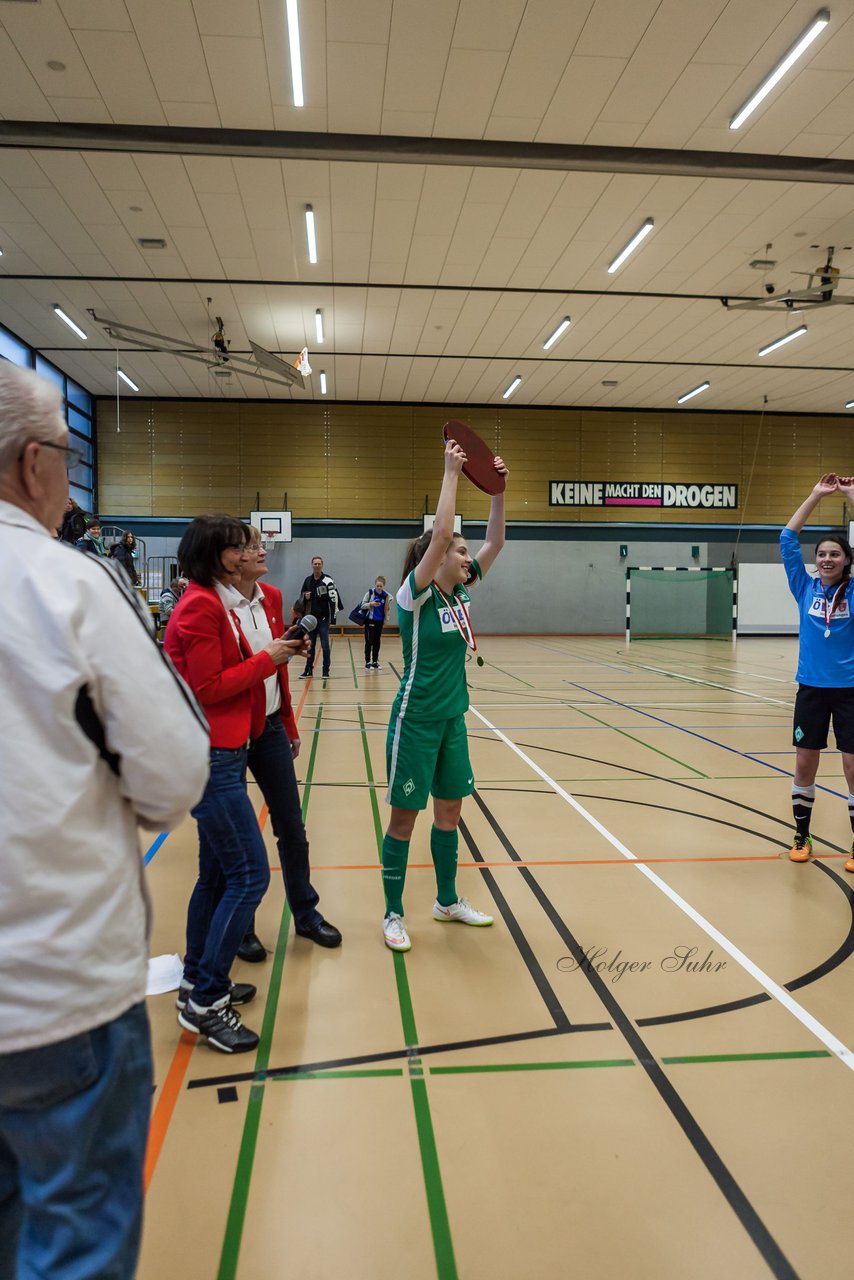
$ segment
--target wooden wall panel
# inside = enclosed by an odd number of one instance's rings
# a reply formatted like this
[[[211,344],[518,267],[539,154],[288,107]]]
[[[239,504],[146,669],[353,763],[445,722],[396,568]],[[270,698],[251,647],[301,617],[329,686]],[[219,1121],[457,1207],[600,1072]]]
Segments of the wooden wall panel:
[[[802,500],[818,476],[829,469],[854,475],[854,433],[848,419],[840,417],[575,409],[539,411],[499,407],[297,404],[272,405],[252,402],[124,401],[118,432],[113,400],[97,401],[100,508],[107,514],[181,516],[222,509],[247,515],[258,499],[263,507],[279,507],[285,498],[296,518],[419,519],[425,508],[434,511],[442,478],[442,423],[455,417],[469,422],[506,461],[511,470],[506,512],[510,520],[681,523],[783,523]],[[739,485],[739,510],[548,506],[550,480],[718,483]],[[486,519],[489,500],[466,482],[459,489],[458,508],[466,519]],[[836,524],[843,518],[842,499],[823,503],[821,521]]]

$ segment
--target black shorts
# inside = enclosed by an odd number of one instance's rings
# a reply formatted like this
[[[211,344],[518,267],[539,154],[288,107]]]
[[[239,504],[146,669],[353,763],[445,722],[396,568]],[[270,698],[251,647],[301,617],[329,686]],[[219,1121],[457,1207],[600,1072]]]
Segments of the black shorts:
[[[810,686],[801,684],[797,692],[794,713],[793,746],[818,751],[827,747],[828,731],[831,720],[837,748],[840,752],[854,753],[854,687],[832,688]]]

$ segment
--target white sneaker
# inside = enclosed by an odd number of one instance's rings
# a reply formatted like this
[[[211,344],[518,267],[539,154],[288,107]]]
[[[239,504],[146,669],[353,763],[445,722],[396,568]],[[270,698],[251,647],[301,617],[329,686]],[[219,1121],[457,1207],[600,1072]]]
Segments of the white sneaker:
[[[432,912],[433,919],[442,922],[458,922],[474,926],[488,926],[493,924],[493,917],[479,911],[465,898],[459,898],[455,904],[447,907],[435,902]]]
[[[392,912],[385,917],[383,924],[384,942],[389,948],[396,951],[408,951],[411,947],[411,942],[404,923],[403,917],[396,913]]]

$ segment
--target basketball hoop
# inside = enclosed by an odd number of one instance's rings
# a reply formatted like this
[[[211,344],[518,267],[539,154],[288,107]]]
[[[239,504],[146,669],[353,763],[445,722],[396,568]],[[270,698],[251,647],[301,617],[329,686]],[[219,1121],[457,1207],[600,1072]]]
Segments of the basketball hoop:
[[[276,539],[272,537],[262,536],[262,545],[267,553],[270,554],[276,544]]]

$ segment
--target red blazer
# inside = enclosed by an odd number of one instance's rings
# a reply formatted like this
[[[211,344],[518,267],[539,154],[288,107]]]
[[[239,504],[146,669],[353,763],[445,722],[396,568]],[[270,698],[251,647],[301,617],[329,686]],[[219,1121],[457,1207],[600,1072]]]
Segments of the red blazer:
[[[263,606],[273,638],[282,638],[286,630],[283,614],[282,593],[274,586],[259,582],[263,595]],[[299,735],[293,712],[287,671],[288,664],[284,663],[276,667],[281,695],[281,705],[279,713],[288,738],[292,742],[298,739]]]
[[[209,724],[211,747],[238,748],[263,732],[266,720],[265,679],[277,671],[268,653],[252,654],[247,642],[241,647],[236,639],[230,618],[214,588],[191,582],[170,615],[164,638],[164,647],[179,673],[190,687],[203,707]]]

